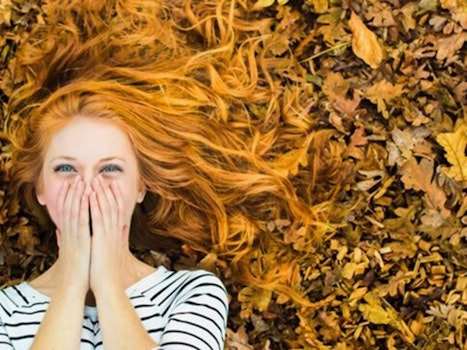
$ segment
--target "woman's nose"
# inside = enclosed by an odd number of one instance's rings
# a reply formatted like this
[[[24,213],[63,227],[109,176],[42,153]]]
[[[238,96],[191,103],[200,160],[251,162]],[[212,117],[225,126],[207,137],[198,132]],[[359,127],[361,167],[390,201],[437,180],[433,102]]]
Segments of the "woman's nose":
[[[90,182],[85,182],[85,185],[84,194],[88,196],[91,194],[92,190]]]
[[[91,182],[94,177],[94,175],[92,174],[86,175],[88,174],[84,175],[83,175],[82,179],[84,183],[85,187],[84,192],[84,194],[89,195],[92,191]]]

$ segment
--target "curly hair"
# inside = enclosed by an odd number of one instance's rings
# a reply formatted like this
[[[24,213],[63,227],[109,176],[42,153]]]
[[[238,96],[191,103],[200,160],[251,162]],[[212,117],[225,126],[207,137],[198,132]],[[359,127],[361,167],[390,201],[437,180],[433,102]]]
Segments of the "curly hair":
[[[133,144],[142,177],[147,189],[145,200],[135,210],[130,237],[135,245],[146,246],[162,237],[174,238],[203,253],[213,252],[228,260],[240,280],[282,291],[301,299],[285,281],[274,281],[278,274],[253,271],[248,265],[282,233],[267,228],[269,222],[279,218],[290,222],[289,230],[305,229],[310,242],[320,239],[325,223],[318,210],[297,195],[296,190],[288,178],[270,164],[268,153],[279,136],[272,126],[277,115],[278,91],[271,79],[266,60],[261,60],[261,37],[250,38],[244,33],[268,27],[268,20],[240,18],[234,6],[248,6],[242,2],[228,1],[169,2],[137,0],[99,1],[66,0],[48,2],[46,24],[37,26],[20,52],[25,84],[15,91],[9,103],[8,135],[13,146],[11,184],[15,192],[46,226],[52,224],[46,213],[37,203],[34,187],[40,173],[44,154],[51,136],[55,131],[77,115],[112,120],[125,131]],[[265,106],[260,118],[249,110],[248,105]],[[297,119],[298,127],[306,130],[310,125]]]

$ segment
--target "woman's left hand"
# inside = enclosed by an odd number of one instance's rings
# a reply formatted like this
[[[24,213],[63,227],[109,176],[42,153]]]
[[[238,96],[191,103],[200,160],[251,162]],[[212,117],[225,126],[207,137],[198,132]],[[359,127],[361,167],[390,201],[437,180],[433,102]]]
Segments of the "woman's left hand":
[[[124,205],[120,189],[115,181],[106,184],[99,174],[92,181],[92,187],[93,191],[90,196],[90,216],[92,220],[91,266],[90,267],[90,288],[95,294],[101,290],[114,287],[119,288],[124,288],[123,282],[121,278],[121,272],[124,271],[125,263],[130,255],[129,246],[129,223],[124,223]]]

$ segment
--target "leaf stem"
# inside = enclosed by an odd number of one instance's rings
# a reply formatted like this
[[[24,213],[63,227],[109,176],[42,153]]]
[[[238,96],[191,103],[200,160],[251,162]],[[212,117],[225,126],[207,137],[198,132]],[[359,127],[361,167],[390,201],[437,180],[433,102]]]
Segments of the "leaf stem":
[[[310,61],[315,59],[316,58],[335,50],[338,49],[345,47],[350,46],[350,41],[344,41],[346,42],[341,42],[325,50],[319,52],[311,56],[306,59],[299,62],[300,63],[302,63]]]

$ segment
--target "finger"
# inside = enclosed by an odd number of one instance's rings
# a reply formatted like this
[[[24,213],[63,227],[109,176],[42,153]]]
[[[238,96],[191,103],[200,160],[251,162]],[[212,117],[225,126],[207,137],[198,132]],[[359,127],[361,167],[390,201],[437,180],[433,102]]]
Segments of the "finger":
[[[108,220],[108,216],[106,215],[108,211],[107,204],[104,200],[106,198],[104,198],[102,193],[103,191],[101,183],[99,181],[99,175],[92,180],[91,184],[93,189],[93,193],[95,194],[96,205],[96,209],[99,211],[102,224],[102,225],[104,229],[108,227],[108,224],[104,221]]]
[[[116,205],[113,196],[110,192],[109,186],[105,184],[99,174],[95,179],[97,199],[101,214],[104,228],[108,232],[115,230],[114,224],[116,226],[115,217]]]
[[[84,189],[84,185],[83,181],[79,180],[76,186],[73,199],[72,200],[72,204],[70,210],[70,229],[71,229],[70,233],[75,234],[80,234],[80,210]]]
[[[97,195],[95,191],[92,191],[90,195],[89,201],[91,218],[92,224],[93,237],[95,237],[102,234],[104,230],[101,211],[100,210],[97,198]]]
[[[110,185],[106,184],[103,180],[101,176],[99,176],[98,179],[100,183],[103,190],[103,194],[105,197],[108,208],[108,213],[107,211],[109,227],[107,228],[115,230],[120,228],[118,220],[118,207],[116,199],[113,193]]]
[[[71,211],[73,205],[73,201],[75,197],[75,194],[79,180],[79,176],[76,176],[68,191],[64,202],[63,209],[63,229],[62,234],[63,232],[66,236],[72,232]]]
[[[116,203],[116,210],[118,227],[120,228],[124,225],[125,215],[124,211],[123,194],[120,187],[117,183],[116,181],[112,181],[111,184],[111,189],[114,199]]]
[[[89,217],[89,200],[88,196],[84,193],[82,193],[81,196],[80,210],[79,217],[79,226],[78,228],[80,236],[85,235],[90,236]]]
[[[63,208],[66,196],[71,185],[68,181],[64,181],[62,184],[58,194],[57,201],[56,213],[57,215],[57,227],[63,229],[63,212],[64,214]]]

